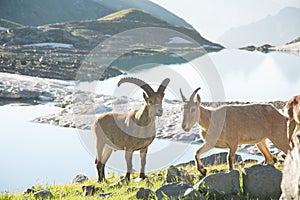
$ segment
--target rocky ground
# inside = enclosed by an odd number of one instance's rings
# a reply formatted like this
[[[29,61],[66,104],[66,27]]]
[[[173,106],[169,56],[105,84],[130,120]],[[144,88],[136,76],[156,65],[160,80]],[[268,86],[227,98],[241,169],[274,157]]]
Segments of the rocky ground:
[[[45,46],[0,46],[0,72],[4,72],[18,74],[26,75],[36,77],[57,79],[64,80],[76,80],[77,73],[84,61],[84,57],[88,55],[89,51],[85,50],[81,50],[70,47],[66,48],[63,43],[47,43],[55,45],[61,44],[61,47]],[[90,79],[93,80],[102,80],[119,75],[121,74],[120,70],[112,67],[107,68],[107,66],[92,64],[94,63],[84,63],[89,64],[93,70],[106,70],[102,75],[97,77],[91,76]]]

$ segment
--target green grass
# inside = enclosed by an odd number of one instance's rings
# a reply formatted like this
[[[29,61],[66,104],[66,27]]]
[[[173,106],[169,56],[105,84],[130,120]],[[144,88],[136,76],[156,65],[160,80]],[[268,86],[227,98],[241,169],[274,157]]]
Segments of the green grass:
[[[135,20],[145,23],[164,24],[168,24],[168,23],[157,18],[141,10],[133,9],[126,9],[124,10],[123,10],[110,14],[99,19],[97,20],[102,21],[116,21],[122,19],[126,20],[130,20],[134,21]]]
[[[114,20],[122,18],[128,14],[134,11],[133,9],[127,9],[123,10],[110,14],[99,19],[100,20],[106,21],[109,20]]]
[[[107,193],[111,192],[114,194],[108,198],[108,200],[129,199],[136,199],[135,195],[140,187],[152,189],[150,190],[155,191],[165,182],[166,170],[160,170],[162,171],[151,172],[147,174],[149,178],[138,182],[135,181],[134,178],[138,177],[138,173],[133,173],[131,182],[127,184],[120,181],[122,177],[120,176],[116,176],[113,174],[108,174],[106,182],[98,183],[95,178],[87,181],[82,184],[76,185],[69,184],[61,185],[40,185],[34,186],[36,190],[41,189],[45,189],[50,190],[53,195],[52,199],[77,200],[86,199],[84,200],[95,199],[102,199],[98,197],[100,193]],[[9,193],[2,193],[0,196],[0,200],[7,200],[14,199],[18,200],[31,199],[35,199],[33,194]],[[82,185],[93,185],[102,189],[104,192],[99,191],[93,196],[83,197]],[[200,175],[199,173],[193,165],[188,165],[183,167],[179,167],[179,169],[185,169],[191,174],[196,175],[193,181],[193,185],[199,181]],[[211,166],[206,167],[208,174],[212,174],[219,171],[223,171],[228,172],[228,165],[224,164],[223,165]],[[203,188],[201,193],[210,199],[217,199],[220,197],[211,193],[204,188]],[[242,168],[251,166],[256,163],[248,163],[244,166],[238,165],[235,169],[239,170],[240,174],[240,184],[242,188]],[[242,189],[237,195],[243,199],[251,199],[250,195],[244,196]],[[283,167],[283,164],[275,164],[276,168],[282,171]]]

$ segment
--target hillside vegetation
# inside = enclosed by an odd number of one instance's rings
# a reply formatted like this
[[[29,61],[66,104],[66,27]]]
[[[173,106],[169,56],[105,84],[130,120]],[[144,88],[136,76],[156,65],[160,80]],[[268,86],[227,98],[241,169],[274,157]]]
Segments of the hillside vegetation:
[[[165,9],[148,0],[53,0],[49,1],[45,0],[4,0],[0,0],[0,18],[2,18],[25,25],[34,26],[39,26],[48,24],[73,21],[92,20],[103,17],[109,14],[122,10],[131,8],[143,10],[160,19],[166,21],[171,24],[191,28],[189,24],[182,19]]]
[[[80,199],[104,199],[99,196],[102,194],[109,194],[106,199],[110,200],[137,199],[136,196],[137,191],[141,188],[148,188],[154,191],[164,184],[167,170],[163,170],[146,174],[149,176],[146,180],[136,181],[133,179],[138,177],[138,173],[134,173],[131,182],[129,183],[122,182],[123,176],[116,176],[113,174],[108,174],[106,182],[97,183],[95,179],[88,180],[81,184],[49,185],[44,186],[42,185],[38,185],[34,186],[34,190],[47,189],[52,193],[53,197],[52,199],[63,199],[67,200]],[[0,195],[0,199],[6,200],[11,199],[21,200],[26,199],[35,199],[32,193],[27,194],[15,193],[4,193]],[[179,167],[187,172],[195,177],[191,185],[195,185],[200,179],[199,173],[196,169],[194,165],[184,165]],[[93,185],[101,189],[92,196],[84,196],[82,186],[86,186],[89,185]],[[208,174],[212,174],[222,171],[227,171],[227,164],[218,165],[212,166],[207,167]],[[202,188],[200,193],[208,199],[217,199],[219,198],[224,199],[224,196],[216,196],[211,194],[206,188]],[[242,189],[235,198],[250,199],[254,199],[246,195],[244,195]],[[239,164],[238,169],[240,173],[240,180],[241,180],[242,174],[242,166]],[[276,164],[276,169],[282,170],[282,165]],[[247,163],[244,167],[251,167],[254,163]],[[157,199],[153,195],[151,199]],[[241,188],[243,183],[240,181]],[[171,198],[165,197],[166,200]]]
[[[24,27],[23,25],[19,24],[18,23],[3,19],[0,18],[0,27],[9,28],[19,28]]]

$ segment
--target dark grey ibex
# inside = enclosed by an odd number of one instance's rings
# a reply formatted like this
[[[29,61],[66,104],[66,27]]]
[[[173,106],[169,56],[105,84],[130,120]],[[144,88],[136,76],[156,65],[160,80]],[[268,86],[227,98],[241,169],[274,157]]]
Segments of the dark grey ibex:
[[[140,87],[144,90],[143,96],[146,103],[144,107],[139,110],[135,110],[126,114],[112,113],[106,113],[99,116],[92,127],[96,142],[97,155],[96,156],[96,165],[98,173],[98,181],[100,182],[105,178],[104,167],[113,150],[124,150],[127,167],[127,172],[125,178],[128,182],[130,179],[130,173],[132,170],[132,156],[134,151],[140,151],[141,165],[140,178],[145,179],[145,172],[146,156],[148,149],[148,147],[152,142],[156,136],[155,117],[163,115],[162,101],[164,97],[164,92],[170,81],[168,78],[163,81],[156,92],[145,82],[136,78],[126,77],[128,78],[122,78],[118,83],[118,87],[123,83],[132,83]]]

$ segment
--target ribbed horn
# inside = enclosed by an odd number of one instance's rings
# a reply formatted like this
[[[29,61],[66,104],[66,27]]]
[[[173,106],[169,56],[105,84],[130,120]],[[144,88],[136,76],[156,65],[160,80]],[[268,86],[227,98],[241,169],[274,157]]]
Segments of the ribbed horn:
[[[190,102],[193,101],[195,96],[198,91],[198,90],[202,89],[200,87],[198,88],[194,91],[190,97],[190,101],[189,99]]]
[[[180,87],[180,92],[182,99],[183,102],[187,101],[186,97],[183,95],[181,88]]]
[[[151,97],[155,95],[155,93],[153,89],[145,82],[139,79],[131,77],[127,77],[120,79],[120,81],[118,83],[118,88],[122,83],[129,82],[127,83],[132,83],[140,87],[146,92],[149,97]]]
[[[157,91],[157,94],[164,95],[164,92],[166,88],[170,81],[170,79],[169,78],[165,78],[167,79],[163,80],[159,87]]]

